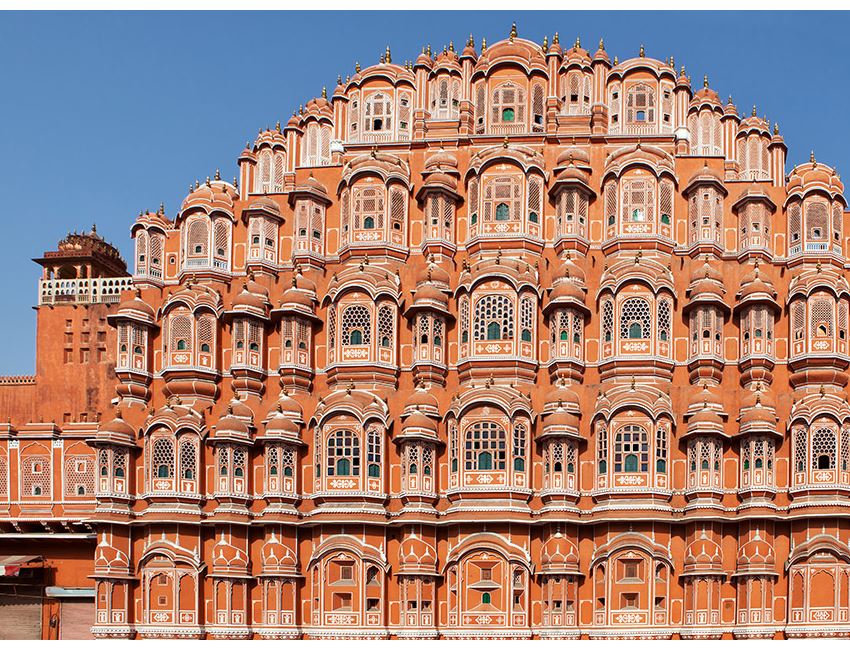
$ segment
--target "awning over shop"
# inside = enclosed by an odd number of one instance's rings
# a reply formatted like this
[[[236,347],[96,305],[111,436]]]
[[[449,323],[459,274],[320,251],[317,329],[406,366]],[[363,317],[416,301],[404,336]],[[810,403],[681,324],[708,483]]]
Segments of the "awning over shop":
[[[10,555],[8,556],[0,556],[0,577],[13,577],[18,576],[22,567],[34,561],[42,559],[39,555]]]

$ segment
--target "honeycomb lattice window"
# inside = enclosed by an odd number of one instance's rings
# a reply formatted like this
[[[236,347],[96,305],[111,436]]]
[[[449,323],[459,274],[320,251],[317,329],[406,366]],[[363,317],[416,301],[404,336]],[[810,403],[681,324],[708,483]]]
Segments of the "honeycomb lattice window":
[[[502,176],[485,176],[483,184],[483,223],[492,224],[496,222],[520,222],[522,217],[522,193],[523,177],[518,175],[506,175]]]
[[[193,257],[205,257],[208,255],[209,237],[209,225],[206,217],[203,217],[190,221],[187,227],[187,234],[186,238],[187,246],[186,251],[188,256]]]
[[[627,124],[633,125],[650,124],[654,124],[655,120],[655,110],[656,104],[655,89],[644,83],[632,85],[628,90],[626,101],[626,118]]]
[[[635,223],[654,222],[655,184],[653,180],[642,178],[629,178],[622,182],[623,189],[622,220],[623,224],[631,222]]]
[[[829,239],[829,211],[826,203],[818,200],[813,200],[806,203],[805,208],[806,233],[808,241],[820,241]]]
[[[183,480],[197,480],[197,446],[193,439],[183,436],[180,442],[179,463],[180,478]]]
[[[497,294],[482,296],[475,304],[474,324],[475,328],[474,337],[476,341],[491,340],[512,340],[514,336],[514,308],[512,300],[508,296]]]
[[[393,106],[392,96],[382,92],[378,92],[370,95],[365,99],[364,132],[383,133],[392,132]]]
[[[173,479],[175,474],[174,463],[175,458],[174,451],[174,444],[171,438],[161,437],[154,440],[152,446],[150,471],[152,479]]]
[[[603,302],[602,315],[602,337],[605,342],[610,342],[613,340],[614,314],[613,302],[611,300],[607,300]]]
[[[658,304],[658,332],[659,340],[663,342],[670,341],[671,339],[671,304],[669,300],[665,299],[661,299]]]
[[[350,305],[343,310],[342,317],[342,329],[341,333],[342,345],[371,345],[371,314],[369,309],[362,305]]]
[[[812,470],[830,470],[836,468],[836,434],[834,430],[830,428],[818,428],[812,436],[811,465]]]
[[[482,421],[474,424],[467,430],[465,442],[465,470],[504,470],[506,466],[506,434],[504,429],[496,422]]]
[[[833,328],[834,306],[831,298],[816,298],[812,303],[810,310],[810,334],[813,338],[833,336]]]
[[[629,339],[643,339],[650,338],[651,328],[651,311],[649,302],[642,298],[629,298],[622,304],[620,318],[620,337],[622,340]]]
[[[531,341],[533,336],[534,328],[534,322],[536,311],[533,299],[527,296],[522,298],[520,305],[520,323],[522,340],[527,341]]]
[[[215,326],[215,317],[209,314],[206,314],[199,317],[197,323],[197,335],[198,352],[206,353],[210,353],[214,352],[215,348],[214,332]]]
[[[390,348],[394,346],[394,319],[392,307],[384,305],[379,308],[378,315],[378,324],[379,344],[381,347]]]
[[[802,428],[799,428],[794,431],[793,437],[794,447],[794,464],[796,472],[805,472],[807,456],[807,434],[806,430]]]
[[[525,125],[525,89],[515,84],[508,82],[499,86],[493,91],[491,102],[491,123],[495,125],[512,124]]]
[[[600,424],[596,429],[597,464],[597,468],[600,474],[604,474],[607,472],[608,462],[608,434],[606,428]]]
[[[460,334],[462,343],[466,343],[469,335],[469,296],[462,296],[459,303],[460,319]]]
[[[658,427],[656,431],[655,460],[656,458],[656,471],[660,473],[667,473],[668,440],[667,431],[664,427]]]

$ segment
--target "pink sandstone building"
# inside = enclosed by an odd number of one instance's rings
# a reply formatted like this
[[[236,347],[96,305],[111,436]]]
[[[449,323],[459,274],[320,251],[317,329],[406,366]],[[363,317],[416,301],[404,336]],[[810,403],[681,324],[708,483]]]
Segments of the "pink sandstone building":
[[[360,68],[241,150],[234,182],[215,177],[193,185],[178,211],[142,212],[132,225],[133,271],[95,231],[70,235],[39,259],[37,373],[0,381],[0,638],[159,637],[206,638],[770,638],[850,635],[850,408],[847,401],[850,222],[838,172],[807,153],[792,167],[778,125],[720,98],[706,80],[694,86],[683,68],[644,55],[618,60],[604,50],[522,39],[513,28],[506,40],[424,51],[414,62],[394,63],[388,48],[378,64]]]

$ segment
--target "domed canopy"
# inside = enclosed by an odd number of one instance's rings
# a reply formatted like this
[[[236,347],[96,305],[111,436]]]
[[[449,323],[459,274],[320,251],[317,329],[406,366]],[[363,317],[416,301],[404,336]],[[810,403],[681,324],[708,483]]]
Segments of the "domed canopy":
[[[220,537],[214,546],[212,554],[213,562],[213,567],[212,576],[250,577],[248,570],[248,555],[245,551],[234,546],[226,537],[223,530]]]
[[[547,539],[540,551],[540,566],[539,573],[553,575],[582,575],[579,565],[579,554],[575,543],[558,531]]]
[[[409,396],[405,404],[403,411],[403,415],[413,414],[414,412],[418,411],[434,418],[440,419],[439,402],[432,392],[428,390],[420,384]]]
[[[706,534],[704,529],[701,534],[688,545],[685,552],[683,575],[699,575],[724,574],[723,565],[723,554],[720,545]]]
[[[281,541],[273,530],[269,538],[263,545],[261,550],[262,562],[262,576],[300,577],[300,573],[298,569],[298,561],[292,549]]]
[[[414,533],[412,533],[404,538],[399,547],[399,569],[396,573],[400,575],[429,575],[434,576],[439,575],[437,567],[438,557],[434,546]]]
[[[826,195],[831,199],[838,200],[846,207],[846,201],[843,195],[844,187],[835,169],[825,164],[815,161],[813,153],[810,162],[801,164],[793,168],[789,174],[786,186],[786,191],[789,199],[793,197],[803,197],[812,192],[819,192]]]
[[[243,211],[243,215],[247,215],[251,213],[261,212],[267,215],[280,218],[281,216],[281,212],[279,204],[268,196],[259,196],[252,200],[248,207]]]
[[[108,322],[114,323],[120,320],[130,320],[148,326],[156,326],[156,318],[154,309],[146,302],[141,297],[141,290],[137,287],[131,296],[127,298],[120,303],[116,312],[112,314],[107,315]]]
[[[182,202],[178,220],[182,220],[189,212],[200,211],[210,214],[217,212],[223,213],[233,219],[234,206],[239,197],[238,192],[232,184],[219,180],[211,181],[207,179],[206,183],[198,185]]]
[[[99,423],[96,438],[98,442],[107,442],[124,446],[136,446],[136,438],[137,432],[130,424],[123,419],[121,411],[116,408],[114,419],[107,422],[103,422]]]
[[[238,295],[234,298],[232,307],[228,314],[232,315],[237,314],[249,315],[264,320],[268,318],[270,306],[268,289],[254,280],[253,275],[249,275],[248,279],[243,282],[242,289]]]
[[[739,311],[743,306],[754,303],[763,303],[772,307],[775,311],[779,311],[780,307],[776,301],[777,292],[769,278],[760,272],[757,258],[755,265],[752,271],[743,276],[739,290],[736,295],[735,312]]]
[[[752,537],[740,546],[737,557],[737,566],[736,575],[775,575],[775,553],[772,545],[768,540],[763,538],[760,531],[756,530]]]
[[[404,415],[400,433],[393,438],[397,441],[403,439],[422,439],[437,442],[438,438],[437,424],[435,420],[418,410],[413,410],[410,414]]]
[[[726,291],[723,285],[723,279],[721,273],[709,264],[707,259],[702,266],[695,266],[691,276],[691,281],[686,291],[689,300],[683,309],[687,311],[698,305],[705,304],[711,304],[718,307],[727,314],[730,310],[724,299]]]

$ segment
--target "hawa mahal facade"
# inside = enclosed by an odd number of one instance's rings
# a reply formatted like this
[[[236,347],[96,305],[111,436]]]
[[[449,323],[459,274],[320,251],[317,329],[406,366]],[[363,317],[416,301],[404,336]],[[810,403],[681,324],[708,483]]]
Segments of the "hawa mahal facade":
[[[683,68],[644,55],[619,61],[604,50],[521,39],[514,28],[505,41],[445,49],[399,65],[387,54],[299,109],[286,124],[264,130],[238,156],[238,179],[195,182],[177,212],[142,212],[133,225],[134,273],[96,232],[70,235],[43,257],[39,292],[37,373],[0,379],[0,545],[5,565],[20,563],[1,591],[30,589],[42,637],[92,633],[96,637],[310,638],[711,638],[850,636],[850,408],[848,404],[848,215],[839,174],[813,156],[786,172],[786,147],[777,125],[719,98],[706,80],[695,89]]]

